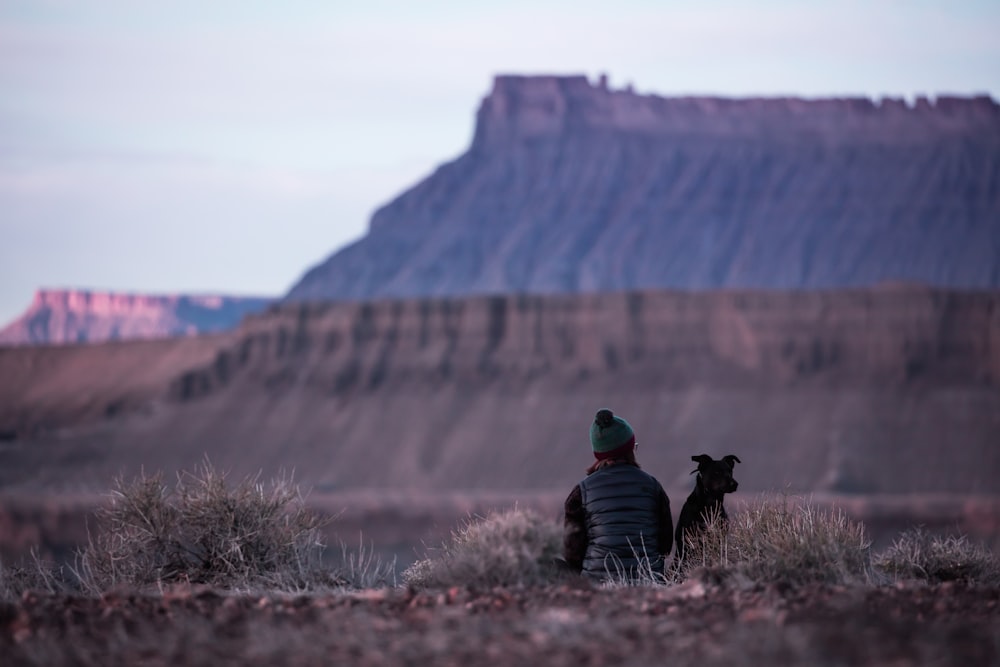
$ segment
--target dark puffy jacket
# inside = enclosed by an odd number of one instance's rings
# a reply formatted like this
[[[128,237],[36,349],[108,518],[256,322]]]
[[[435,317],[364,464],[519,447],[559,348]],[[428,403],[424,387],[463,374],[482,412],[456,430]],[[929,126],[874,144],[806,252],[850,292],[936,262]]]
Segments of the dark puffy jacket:
[[[634,579],[641,568],[650,567],[657,573],[663,573],[663,546],[669,553],[671,538],[671,521],[668,501],[660,483],[653,477],[634,465],[614,465],[600,469],[583,480],[579,485],[586,527],[587,543],[582,565],[583,574],[594,579],[606,579],[609,573],[613,578],[621,574]]]

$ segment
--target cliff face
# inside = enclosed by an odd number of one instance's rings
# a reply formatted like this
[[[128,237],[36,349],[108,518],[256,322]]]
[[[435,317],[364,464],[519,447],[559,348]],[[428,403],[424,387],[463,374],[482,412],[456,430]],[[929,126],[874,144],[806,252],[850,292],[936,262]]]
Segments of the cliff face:
[[[203,337],[158,343],[144,351],[140,343],[0,352],[0,392],[0,434],[8,433],[0,484],[89,484],[103,489],[119,471],[189,468],[208,455],[215,464],[238,473],[295,469],[300,480],[318,490],[371,488],[426,490],[570,490],[591,458],[586,432],[597,408],[609,407],[626,417],[637,430],[642,464],[676,492],[690,488],[691,455],[736,453],[743,461],[738,474],[742,491],[789,489],[797,492],[878,493],[938,492],[999,493],[1000,427],[1000,293],[890,287],[832,292],[649,292],[535,296],[522,295],[278,306],[248,318],[211,348]],[[187,371],[168,374],[170,358],[188,361]]]
[[[1000,293],[890,288],[833,292],[654,292],[551,296],[503,296],[281,307],[247,320],[230,346],[219,351],[213,363],[180,376],[172,387],[172,396],[193,415],[212,405],[212,418],[183,419],[195,430],[183,442],[238,442],[241,452],[306,471],[323,487],[549,489],[576,483],[590,457],[587,429],[597,408],[607,406],[622,413],[637,429],[643,464],[675,489],[688,487],[691,455],[736,453],[745,463],[739,472],[744,491],[789,488],[810,492],[997,492],[1000,465]],[[234,415],[224,434],[216,431],[225,414]]]
[[[583,77],[499,77],[478,111],[475,139],[467,152],[376,212],[366,237],[310,270],[288,294],[290,301],[517,292],[551,293],[661,288],[819,288],[868,285],[901,280],[945,286],[1000,287],[1000,106],[990,98],[919,98],[912,106],[900,100],[664,98],[593,86]]]
[[[835,292],[646,292],[535,296],[523,295],[280,306],[246,320],[231,348],[221,351],[211,366],[184,374],[174,386],[174,394],[185,401],[221,390],[234,378],[265,387],[291,386],[329,396],[355,396],[411,388],[419,392],[449,385],[477,390],[516,387],[543,376],[570,386],[626,378],[651,391],[713,384],[739,390],[789,386],[805,382],[829,387],[876,386],[882,387],[971,385],[1000,387],[1000,292],[954,292],[902,286]]]
[[[25,314],[0,331],[0,345],[92,343],[114,340],[159,338],[213,332],[235,327],[245,315],[263,310],[273,299],[249,297],[162,295],[149,295],[68,290],[39,290]]]

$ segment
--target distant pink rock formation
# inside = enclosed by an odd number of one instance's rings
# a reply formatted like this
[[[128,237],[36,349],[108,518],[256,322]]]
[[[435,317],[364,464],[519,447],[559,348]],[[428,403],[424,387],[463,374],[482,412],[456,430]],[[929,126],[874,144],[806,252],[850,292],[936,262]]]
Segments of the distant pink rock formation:
[[[114,340],[158,338],[191,335],[228,329],[237,325],[245,315],[263,310],[274,299],[262,297],[237,297],[218,295],[156,295],[78,290],[42,290],[37,291],[31,304],[23,315],[0,331],[0,345],[95,343]]]

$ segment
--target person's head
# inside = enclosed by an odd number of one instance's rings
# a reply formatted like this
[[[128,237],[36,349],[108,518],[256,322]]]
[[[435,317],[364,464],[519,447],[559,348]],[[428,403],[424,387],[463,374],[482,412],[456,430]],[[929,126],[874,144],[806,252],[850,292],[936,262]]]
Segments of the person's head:
[[[595,418],[590,428],[590,437],[593,453],[596,460],[591,469],[596,470],[602,462],[607,461],[625,459],[634,464],[635,460],[634,453],[636,442],[634,431],[628,422],[622,418],[617,416],[609,409],[601,409],[596,413]]]

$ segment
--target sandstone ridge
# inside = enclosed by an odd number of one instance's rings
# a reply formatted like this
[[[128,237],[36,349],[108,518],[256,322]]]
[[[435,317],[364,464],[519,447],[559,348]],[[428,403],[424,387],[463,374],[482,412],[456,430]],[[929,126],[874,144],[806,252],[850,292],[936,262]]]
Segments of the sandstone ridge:
[[[247,318],[230,348],[220,351],[212,365],[183,374],[174,386],[174,395],[185,401],[219,390],[241,375],[262,387],[311,389],[332,396],[367,394],[400,385],[430,390],[448,384],[501,390],[544,376],[572,384],[627,376],[654,390],[720,384],[735,388],[781,387],[807,381],[830,386],[883,386],[894,389],[916,383],[1000,386],[1000,292],[959,292],[904,286],[896,288],[818,292],[760,292],[736,291],[705,293],[662,291],[576,295],[500,295],[454,299],[388,300],[360,303],[281,305]]]
[[[24,380],[3,395],[0,428],[12,434],[0,486],[82,484],[102,488],[121,470],[190,468],[208,455],[215,464],[235,472],[294,469],[305,483],[321,491],[352,489],[550,491],[576,482],[590,456],[586,433],[596,408],[612,407],[637,428],[643,463],[673,489],[689,487],[690,455],[739,455],[741,490],[846,493],[999,493],[994,474],[1000,465],[1000,297],[999,293],[899,287],[823,292],[645,292],[534,296],[525,295],[274,306],[209,345],[202,336],[142,350],[138,342],[92,348],[105,354],[100,360],[85,348],[33,349],[30,362],[15,349],[0,355],[0,372]],[[189,363],[168,374],[163,362],[168,354]],[[55,410],[79,401],[76,414]]]

